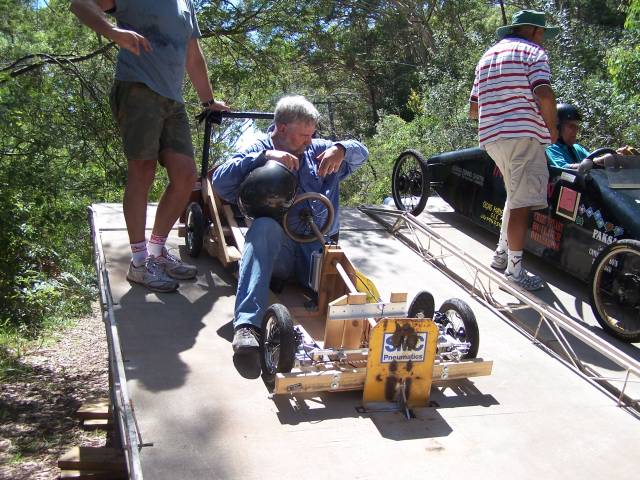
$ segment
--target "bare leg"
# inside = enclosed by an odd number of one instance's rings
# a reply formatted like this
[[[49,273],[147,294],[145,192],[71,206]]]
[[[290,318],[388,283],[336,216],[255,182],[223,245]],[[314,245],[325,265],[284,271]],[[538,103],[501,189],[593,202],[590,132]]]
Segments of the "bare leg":
[[[519,251],[523,250],[526,234],[529,210],[529,207],[523,207],[521,208],[511,209],[509,215],[509,221],[507,230],[507,234],[509,249],[515,251]]]
[[[156,213],[155,222],[152,233],[156,235],[167,236],[170,230],[185,208],[192,190],[197,178],[196,175],[195,163],[192,157],[171,151],[166,150],[160,153],[165,167],[166,167],[169,178],[169,184],[166,189],[161,198]]]
[[[123,209],[130,241],[131,244],[141,242],[145,239],[146,215],[146,210],[149,191],[154,179],[157,161],[155,160],[129,160],[128,165],[127,182],[124,195],[123,204]]]

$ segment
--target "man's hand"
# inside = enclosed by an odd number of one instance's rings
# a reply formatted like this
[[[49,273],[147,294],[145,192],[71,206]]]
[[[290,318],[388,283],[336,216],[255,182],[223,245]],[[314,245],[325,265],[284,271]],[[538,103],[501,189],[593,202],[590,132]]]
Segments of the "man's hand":
[[[136,55],[140,56],[141,49],[148,53],[152,51],[152,47],[149,41],[143,36],[131,30],[126,30],[114,27],[108,36],[120,47],[128,50]]]
[[[293,171],[298,170],[299,166],[299,159],[294,155],[290,153],[284,151],[276,150],[269,150],[265,152],[265,157],[269,160],[273,160],[278,162],[284,165],[288,168]]]
[[[214,100],[208,107],[209,110],[216,111],[230,111],[230,107],[227,105],[222,101],[218,101]]]
[[[318,175],[323,176],[337,172],[339,169],[345,156],[345,149],[340,145],[333,145],[333,146],[319,154],[316,159],[319,162]]]

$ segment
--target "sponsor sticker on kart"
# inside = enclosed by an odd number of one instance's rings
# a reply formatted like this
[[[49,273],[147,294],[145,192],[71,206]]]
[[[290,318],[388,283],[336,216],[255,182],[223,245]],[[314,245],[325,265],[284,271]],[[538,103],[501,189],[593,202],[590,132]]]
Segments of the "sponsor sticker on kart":
[[[428,332],[415,332],[410,338],[406,337],[399,341],[393,339],[394,333],[385,333],[384,335],[382,352],[381,357],[381,363],[402,362],[424,362],[427,343]]]

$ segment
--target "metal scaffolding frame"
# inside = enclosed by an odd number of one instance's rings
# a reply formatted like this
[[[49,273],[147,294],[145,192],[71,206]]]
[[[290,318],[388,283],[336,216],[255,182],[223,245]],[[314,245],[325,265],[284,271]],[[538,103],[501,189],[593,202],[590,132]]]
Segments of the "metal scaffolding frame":
[[[358,209],[383,226],[389,232],[462,287],[481,302],[512,323],[535,344],[560,360],[591,383],[597,386],[614,398],[619,406],[626,409],[636,417],[640,417],[640,400],[631,396],[626,388],[632,383],[640,383],[640,363],[595,334],[568,316],[535,298],[506,281],[502,275],[481,263],[471,255],[451,243],[422,221],[407,212],[382,207],[362,206]],[[610,360],[622,370],[623,378],[606,377],[584,362],[571,344],[570,339],[576,339]],[[538,322],[534,332],[530,332],[518,325],[514,310],[531,309],[538,315]],[[504,291],[519,301],[520,305],[515,308],[500,303],[493,295],[496,290]],[[455,257],[462,262],[468,273],[467,277],[457,274],[445,263],[448,257]],[[560,347],[554,348],[540,338],[541,328],[546,325]]]
[[[142,444],[128,390],[119,336],[113,310],[113,304],[104,254],[100,234],[96,227],[96,212],[94,208],[88,207],[91,230],[95,264],[99,289],[102,315],[105,325],[108,347],[109,374],[111,403],[125,457],[129,478],[133,480],[143,480],[139,451]]]

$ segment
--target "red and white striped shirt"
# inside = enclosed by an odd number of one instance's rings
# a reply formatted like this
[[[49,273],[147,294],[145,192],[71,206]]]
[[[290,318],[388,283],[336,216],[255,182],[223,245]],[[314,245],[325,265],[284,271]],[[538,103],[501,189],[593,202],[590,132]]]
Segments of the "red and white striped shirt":
[[[538,45],[518,37],[507,37],[486,51],[476,67],[474,84],[469,100],[478,104],[479,122],[479,142],[481,147],[488,143],[504,138],[532,137],[544,144],[551,143],[550,134],[534,98],[533,91],[541,85],[550,85],[550,71],[546,52]]]

